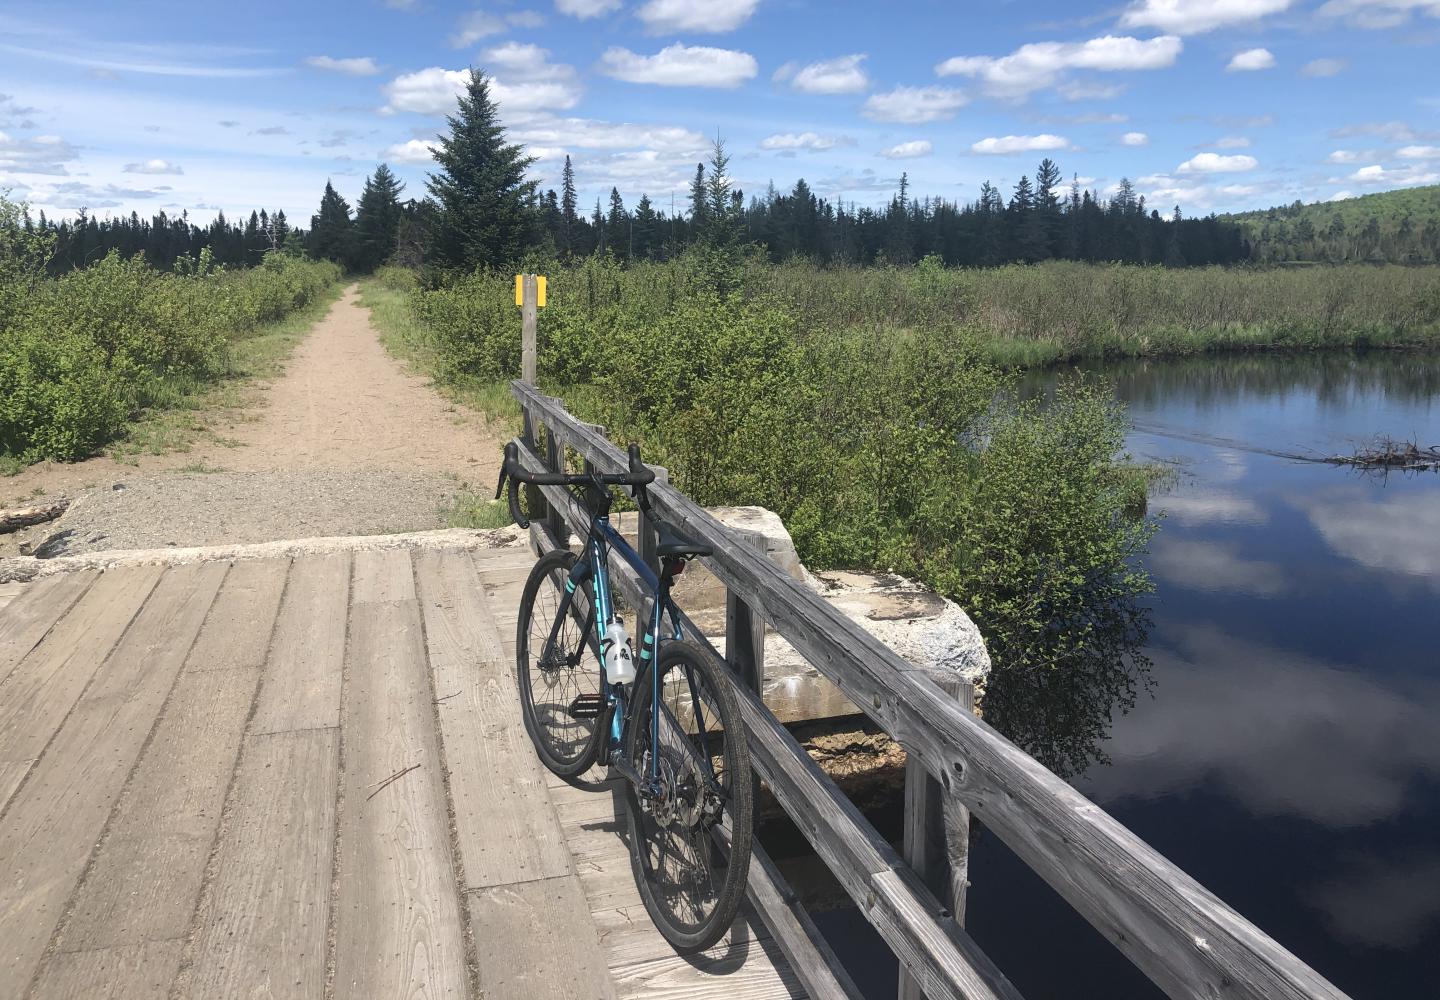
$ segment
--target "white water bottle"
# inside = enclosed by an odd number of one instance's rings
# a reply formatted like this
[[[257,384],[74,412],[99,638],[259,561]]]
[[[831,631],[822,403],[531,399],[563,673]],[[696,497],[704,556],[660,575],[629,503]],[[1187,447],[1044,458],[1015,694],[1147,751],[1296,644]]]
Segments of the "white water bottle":
[[[621,619],[617,616],[608,623],[606,635],[605,667],[609,683],[629,683],[634,680],[636,674],[631,643]]]

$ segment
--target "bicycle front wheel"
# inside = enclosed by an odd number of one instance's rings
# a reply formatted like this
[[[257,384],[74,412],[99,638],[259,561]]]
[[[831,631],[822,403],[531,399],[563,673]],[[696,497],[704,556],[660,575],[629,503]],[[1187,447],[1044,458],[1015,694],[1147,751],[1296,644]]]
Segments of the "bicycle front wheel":
[[[645,906],[656,926],[679,953],[691,953],[711,947],[726,933],[745,894],[752,833],[752,785],[747,742],[729,677],[720,674],[694,645],[679,641],[665,642],[653,670],[659,671],[659,703],[655,702],[650,671],[638,677],[625,749],[628,761],[647,782],[653,774],[655,787],[642,791],[630,785],[627,797],[632,868]],[[652,720],[659,713],[659,744],[652,742]]]
[[[575,777],[591,767],[598,752],[606,713],[601,700],[601,671],[594,644],[585,627],[590,618],[591,590],[588,582],[577,588],[563,621],[558,622],[569,575],[577,556],[566,550],[553,550],[534,565],[522,595],[517,626],[517,676],[524,723],[542,763],[561,777]],[[556,641],[546,650],[553,632]]]

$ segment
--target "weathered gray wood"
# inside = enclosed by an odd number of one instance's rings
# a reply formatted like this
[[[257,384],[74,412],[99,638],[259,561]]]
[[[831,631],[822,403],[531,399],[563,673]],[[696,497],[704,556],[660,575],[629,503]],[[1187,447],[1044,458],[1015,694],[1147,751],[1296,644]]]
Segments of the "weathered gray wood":
[[[416,562],[452,810],[466,887],[471,889],[572,874],[570,857],[521,717],[512,665],[506,656],[469,554],[460,552],[418,552]]]
[[[726,596],[726,609],[725,656],[732,670],[741,681],[757,693],[763,693],[765,620],[755,613],[742,595],[727,589]],[[763,558],[764,539],[748,532],[738,532],[734,534],[745,543],[757,549]]]
[[[1032,868],[1169,996],[1189,998],[1340,998],[1343,993],[1088,800],[953,701],[881,643],[766,560],[755,558],[734,545],[726,528],[691,501],[667,487],[655,487],[650,496],[658,511],[689,533],[716,545],[716,554],[707,564],[716,576],[768,619],[815,667],[875,719]],[[623,468],[624,456],[616,447],[570,418],[560,402],[518,382],[512,387],[523,407],[550,425],[564,428],[564,436],[586,459],[607,470]]]
[[[723,958],[708,960],[672,955],[612,970],[617,993],[621,1000],[771,1000],[802,1000],[807,996],[794,970],[783,962],[774,943],[760,940],[738,948]]]
[[[182,674],[137,768],[126,787],[107,828],[105,838],[73,900],[71,912],[58,943],[61,951],[89,950],[185,937],[189,930],[258,678],[255,670],[195,671]]]
[[[578,877],[569,875],[477,889],[466,897],[476,949],[476,961],[481,996],[519,1000],[613,1000],[616,995]]]
[[[969,815],[962,802],[945,792],[917,761],[906,761],[903,852],[906,861],[943,905],[948,908],[957,926],[964,927],[969,853]],[[956,675],[933,671],[931,675],[938,687],[956,697],[967,711],[974,710],[974,687]],[[905,967],[899,970],[899,1000],[923,1000],[924,995],[918,983]]]
[[[291,566],[272,639],[268,637],[269,656],[250,733],[256,734],[339,726],[342,674],[350,584],[351,554],[342,552],[318,556],[299,557]]]
[[[329,918],[339,739],[339,733],[328,728],[247,737],[216,855],[214,875],[205,892],[197,918],[193,963],[180,982],[177,996],[201,1000],[216,997],[254,997],[321,998],[325,995],[327,922]]]
[[[374,603],[411,601],[416,599],[411,553],[404,548],[376,551],[360,551],[355,554],[351,607]]]
[[[88,1000],[167,1000],[174,973],[180,964],[184,941],[176,939],[76,952],[56,953],[42,972],[30,996],[47,1000],[69,998]]]
[[[450,833],[433,722],[433,697],[428,680],[419,609],[413,599],[356,605],[352,608],[344,701],[345,767],[340,827],[339,895],[336,914],[334,987],[336,996],[395,997],[426,993],[438,996],[464,996],[468,988],[460,901],[451,854]],[[379,592],[378,580],[364,581],[366,574],[384,578],[394,571],[384,560],[356,559],[355,594]],[[388,784],[386,779],[419,765]]]
[[[26,527],[51,521],[61,516],[70,507],[70,500],[61,498],[50,502],[23,507],[0,510],[0,534],[12,533]]]
[[[545,437],[545,458],[547,470],[554,472],[564,471],[564,448],[553,431],[547,429]],[[547,503],[545,524],[561,546],[567,545],[569,538],[568,526],[562,514]]]
[[[75,605],[99,575],[95,570],[52,575],[26,586],[24,591],[6,606],[0,620],[0,684],[6,679],[17,665]]]
[[[532,385],[536,383],[537,371],[537,312],[538,290],[537,276],[533,274],[524,274],[522,280],[522,379]]]
[[[58,731],[54,739],[11,802],[0,825],[0,859],[6,859],[0,883],[0,996],[17,996],[29,984],[104,826],[193,642],[228,567],[222,564],[201,564],[170,569],[151,592],[147,573],[137,574],[150,598]]]
[[[242,560],[232,565],[221,591],[187,660],[185,671],[226,670],[237,669],[259,671],[265,662],[277,621],[277,613],[290,569],[289,559]],[[325,633],[314,630],[316,622],[310,622],[312,643],[326,641]]]
[[[163,573],[158,567],[150,567],[105,573],[66,616],[19,663],[0,686],[0,762],[15,765],[36,760],[123,634]],[[0,801],[1,810],[9,798]]]

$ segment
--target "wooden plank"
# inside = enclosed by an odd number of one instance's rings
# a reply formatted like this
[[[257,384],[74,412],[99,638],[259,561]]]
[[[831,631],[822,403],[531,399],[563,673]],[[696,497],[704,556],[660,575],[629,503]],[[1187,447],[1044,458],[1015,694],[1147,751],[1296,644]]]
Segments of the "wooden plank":
[[[297,559],[291,567],[273,637],[255,716],[249,732],[257,734],[339,726],[342,677],[351,571],[350,554],[344,552]]]
[[[580,881],[573,875],[478,889],[466,896],[475,946],[480,996],[520,1000],[611,1000],[616,996]]]
[[[204,628],[186,663],[186,671],[245,669],[258,671],[265,663],[290,568],[289,559],[243,560],[233,564],[220,594],[206,619]]]
[[[354,590],[351,600],[352,605],[412,600],[416,599],[410,551],[406,549],[392,549],[380,551],[360,551],[355,554]]]
[[[774,626],[792,645],[923,764],[929,772],[1169,996],[1180,998],[1343,998],[1343,993],[1099,808],[983,722],[963,711],[928,679],[829,604],[796,583],[774,565],[735,544],[727,528],[679,492],[657,483],[649,492],[654,507],[681,530],[716,547],[706,566]],[[626,458],[614,445],[573,419],[559,401],[517,381],[511,387],[525,412],[555,428],[587,459],[606,472],[625,468]]]
[[[0,956],[0,996],[16,996],[30,982],[115,803],[194,641],[228,567],[212,563],[178,567],[167,571],[93,683],[85,692],[5,814],[0,830],[0,857],[6,860],[0,883],[0,939],[7,943]],[[140,573],[141,590],[149,591],[149,575]]]
[[[415,600],[357,605],[352,615],[344,707],[346,759],[340,825],[339,892],[335,925],[335,991],[337,996],[394,997],[416,993],[463,996],[468,988],[460,899],[451,856],[450,839],[419,611]],[[362,575],[389,573],[383,561],[357,560],[356,589],[360,592]],[[387,784],[381,783],[409,768],[415,768]],[[366,581],[373,594],[376,582]]]
[[[43,971],[29,995],[46,1000],[69,998],[88,1000],[167,1000],[175,970],[181,962],[184,940],[165,940],[108,948],[56,954]]]
[[[72,573],[57,574],[25,586],[24,591],[14,595],[0,618],[0,682],[4,681],[18,664],[72,608],[99,576],[98,571],[89,570]]]
[[[93,585],[75,607],[20,663],[0,687],[0,762],[16,765],[36,760],[130,624],[163,573],[158,567],[148,567],[106,573]],[[0,802],[2,810],[8,797]]]
[[[517,689],[472,563],[465,553],[417,553],[417,567],[438,718],[445,756],[447,786],[466,887],[472,889],[571,874],[570,855],[546,790],[540,764],[522,722]]]
[[[208,670],[182,674],[150,743],[116,808],[103,842],[74,899],[58,943],[62,951],[88,950],[182,937],[188,934],[258,679],[254,670]]]
[[[802,1000],[806,995],[794,972],[785,964],[773,942],[757,941],[738,948],[717,960],[694,959],[672,954],[666,957],[612,970],[618,995],[623,1000],[750,1000]]]
[[[177,997],[283,997],[303,1000],[325,996],[327,940],[334,841],[339,732],[327,728],[247,737],[216,853],[214,875],[205,890],[197,916],[193,961],[178,981]]]

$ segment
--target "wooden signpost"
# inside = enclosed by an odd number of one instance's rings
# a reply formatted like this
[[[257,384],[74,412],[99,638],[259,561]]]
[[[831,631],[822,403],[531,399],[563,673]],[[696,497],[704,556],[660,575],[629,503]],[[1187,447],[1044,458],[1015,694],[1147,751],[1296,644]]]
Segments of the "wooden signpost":
[[[531,385],[536,385],[537,353],[537,310],[546,306],[546,277],[532,274],[516,274],[515,279],[515,304],[522,309],[522,380]]]

